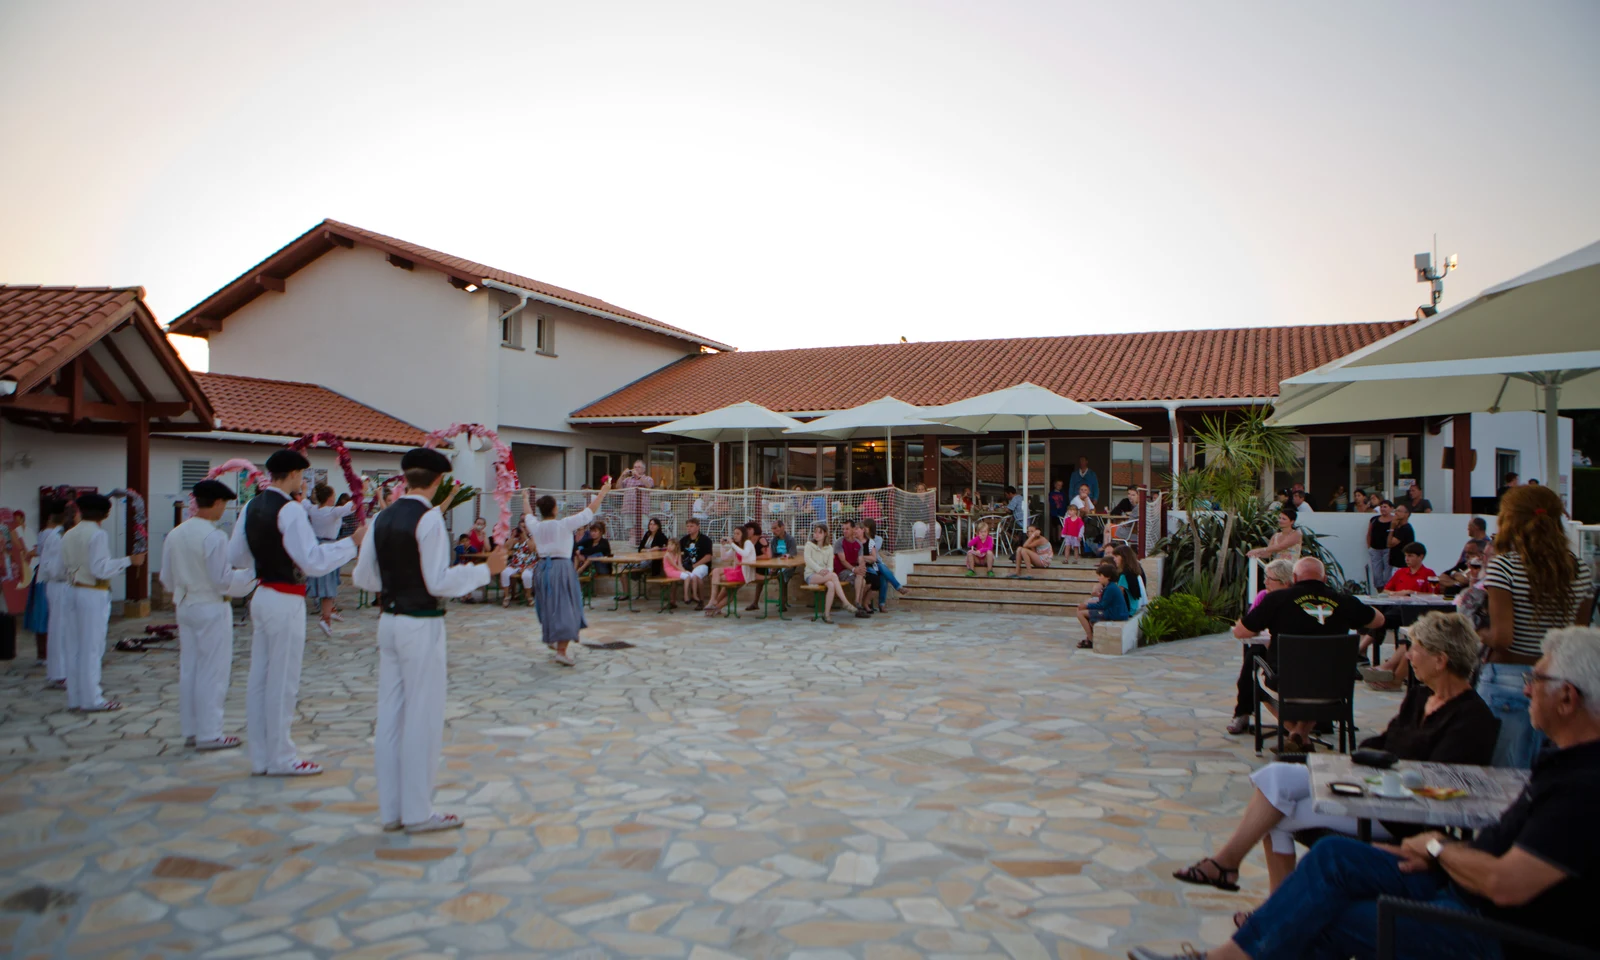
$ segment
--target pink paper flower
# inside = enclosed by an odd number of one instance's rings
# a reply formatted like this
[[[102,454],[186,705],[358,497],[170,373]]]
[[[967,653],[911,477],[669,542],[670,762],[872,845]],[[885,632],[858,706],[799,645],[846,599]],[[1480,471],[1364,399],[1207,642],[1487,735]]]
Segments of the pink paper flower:
[[[268,478],[262,469],[247,459],[235,458],[226,461],[208,472],[204,479],[213,480],[228,474],[241,471],[247,474],[245,484],[253,484],[259,489],[265,486]],[[186,517],[198,516],[198,505],[191,491],[187,501]]]
[[[363,480],[354,468],[350,453],[340,438],[331,432],[324,431],[303,436],[289,444],[288,448],[297,452],[302,452],[314,444],[321,444],[334,450],[338,462],[344,474],[355,507],[353,513],[357,524],[364,522],[367,514],[366,504],[363,496],[365,487]]]
[[[136,491],[130,488],[120,488],[109,491],[108,496],[115,498],[126,498],[132,510],[132,524],[130,534],[130,553],[137,554],[148,552],[148,531],[145,499]]]
[[[493,495],[499,506],[499,518],[492,531],[493,538],[498,542],[506,542],[510,536],[511,522],[510,500],[517,490],[519,485],[512,449],[502,441],[495,431],[480,424],[453,423],[447,427],[430,433],[424,442],[424,446],[434,448],[463,434],[491,443],[494,454],[495,483]]]

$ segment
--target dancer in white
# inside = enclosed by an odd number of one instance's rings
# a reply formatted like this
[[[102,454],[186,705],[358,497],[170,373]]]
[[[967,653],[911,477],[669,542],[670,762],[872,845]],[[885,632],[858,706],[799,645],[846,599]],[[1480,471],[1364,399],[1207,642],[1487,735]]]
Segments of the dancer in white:
[[[63,525],[68,514],[67,505],[59,500],[51,500],[45,506],[45,526],[41,531],[36,546],[38,565],[37,577],[44,587],[48,613],[47,636],[53,634],[55,639],[46,643],[47,689],[64,690],[66,685],[65,650],[69,638],[70,587],[67,581],[61,553],[62,538],[67,528]]]
[[[290,731],[296,707],[306,631],[305,576],[321,576],[354,559],[366,532],[366,524],[359,525],[351,537],[328,544],[317,544],[305,510],[294,504],[292,495],[302,487],[303,472],[310,464],[301,454],[281,448],[265,461],[272,483],[248,503],[235,526],[229,546],[229,563],[261,581],[249,604],[253,626],[250,670],[247,683],[247,737],[252,772],[257,775],[306,776],[322,773],[321,765],[299,759]]]
[[[349,501],[341,505],[334,505],[335,492],[328,484],[320,483],[315,485],[310,496],[301,501],[318,543],[331,543],[337,540],[345,518],[354,512],[357,503]],[[332,622],[344,620],[334,609],[339,587],[339,572],[336,568],[323,576],[307,578],[307,597],[319,600],[319,615],[318,626],[325,635],[332,637]]]
[[[180,729],[187,745],[202,750],[232,749],[243,743],[238,737],[223,734],[224,704],[230,681],[233,652],[233,610],[226,597],[244,597],[256,584],[245,571],[233,569],[228,558],[228,536],[215,526],[235,494],[227,486],[213,479],[196,482],[192,491],[198,511],[164,538],[160,580],[173,599],[179,630],[180,656]]]
[[[378,630],[379,659],[378,706],[374,746],[380,814],[384,830],[423,833],[462,827],[460,816],[434,811],[432,804],[437,767],[440,762],[446,689],[445,598],[462,596],[484,586],[505,567],[507,551],[504,543],[489,553],[487,564],[450,565],[451,551],[441,512],[430,505],[450,467],[450,460],[436,450],[417,447],[402,457],[406,494],[382,509],[362,549],[352,578],[359,588],[382,596]]]
[[[99,526],[111,511],[111,499],[99,494],[86,494],[77,498],[82,520],[62,537],[62,561],[70,588],[70,615],[65,630],[65,666],[68,709],[95,712],[121,710],[122,703],[103,698],[100,682],[110,611],[110,578],[132,567],[142,566],[145,557],[142,553],[116,559],[110,556],[108,534]]]

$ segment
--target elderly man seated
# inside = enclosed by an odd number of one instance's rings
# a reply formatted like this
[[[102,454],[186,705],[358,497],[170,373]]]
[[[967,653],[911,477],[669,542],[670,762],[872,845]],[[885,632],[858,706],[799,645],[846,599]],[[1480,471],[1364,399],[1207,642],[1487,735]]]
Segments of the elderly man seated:
[[[1341,636],[1352,630],[1380,629],[1385,621],[1382,614],[1352,597],[1335,590],[1326,582],[1326,568],[1319,559],[1304,556],[1294,564],[1294,584],[1287,589],[1269,593],[1236,623],[1232,632],[1237,639],[1248,641],[1267,630],[1271,638],[1263,658],[1276,669],[1279,636]],[[1299,754],[1313,752],[1311,738],[1315,725],[1314,721],[1291,721],[1282,724],[1286,737],[1285,752]]]
[[[1595,817],[1595,797],[1600,794],[1600,629],[1574,627],[1549,632],[1543,642],[1544,653],[1527,677],[1530,719],[1555,745],[1535,762],[1527,787],[1496,823],[1465,843],[1432,830],[1410,837],[1398,846],[1370,845],[1339,836],[1322,840],[1262,906],[1247,917],[1229,943],[1205,953],[1186,945],[1177,955],[1139,947],[1128,952],[1130,960],[1290,960],[1294,958],[1367,958],[1375,956],[1377,898],[1385,895],[1425,902],[1439,909],[1503,921],[1560,939],[1594,946],[1596,925],[1591,911],[1600,899],[1600,818]],[[1401,918],[1396,923],[1397,957],[1408,958],[1500,957],[1504,951],[1493,939],[1448,922]]]

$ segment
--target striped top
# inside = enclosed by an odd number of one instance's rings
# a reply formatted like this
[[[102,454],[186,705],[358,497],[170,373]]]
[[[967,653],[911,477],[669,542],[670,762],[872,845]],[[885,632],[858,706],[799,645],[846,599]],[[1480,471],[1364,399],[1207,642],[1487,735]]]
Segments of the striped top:
[[[1592,570],[1585,561],[1576,558],[1577,571],[1572,583],[1572,600],[1569,608],[1558,614],[1536,607],[1524,566],[1519,554],[1511,552],[1497,555],[1490,561],[1483,583],[1484,588],[1497,588],[1508,591],[1512,595],[1514,614],[1512,652],[1533,657],[1542,656],[1542,640],[1548,631],[1572,625],[1582,603],[1593,595]]]

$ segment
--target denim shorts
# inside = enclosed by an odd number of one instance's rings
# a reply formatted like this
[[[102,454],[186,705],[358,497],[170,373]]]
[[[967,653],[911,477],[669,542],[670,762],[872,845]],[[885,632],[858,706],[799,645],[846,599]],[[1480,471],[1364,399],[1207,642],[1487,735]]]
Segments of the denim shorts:
[[[1529,698],[1524,691],[1523,680],[1532,669],[1532,665],[1487,663],[1480,668],[1476,690],[1501,723],[1492,762],[1495,767],[1529,769],[1546,742],[1544,735],[1533,728],[1529,714]]]

